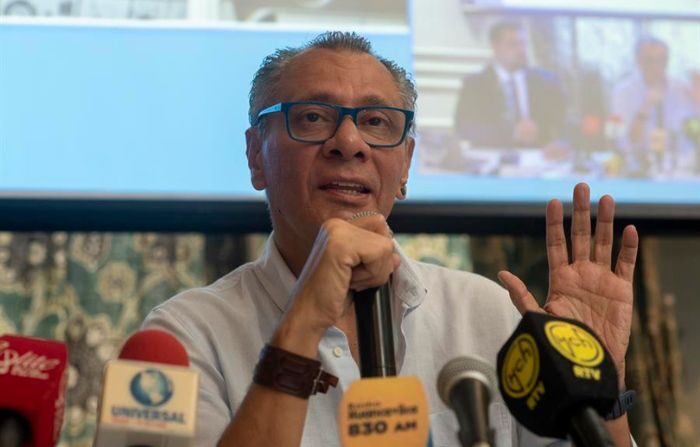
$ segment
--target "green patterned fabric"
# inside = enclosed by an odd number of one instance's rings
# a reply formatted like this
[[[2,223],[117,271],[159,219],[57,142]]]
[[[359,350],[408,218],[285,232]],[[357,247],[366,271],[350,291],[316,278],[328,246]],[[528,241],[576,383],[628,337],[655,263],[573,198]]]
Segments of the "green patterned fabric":
[[[137,329],[150,309],[178,292],[204,283],[204,237],[196,235],[120,234],[96,233],[54,233],[48,234],[0,233],[0,333],[9,332],[61,340],[67,344],[69,355],[69,376],[66,415],[61,446],[90,446],[92,441],[104,362],[114,356],[127,335]]]

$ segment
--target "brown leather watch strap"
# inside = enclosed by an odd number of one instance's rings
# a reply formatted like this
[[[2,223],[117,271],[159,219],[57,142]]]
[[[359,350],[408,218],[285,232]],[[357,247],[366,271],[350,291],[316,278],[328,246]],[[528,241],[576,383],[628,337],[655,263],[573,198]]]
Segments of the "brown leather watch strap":
[[[259,361],[256,367],[253,380],[256,384],[266,386],[282,392],[306,399],[317,392],[324,393],[331,387],[335,387],[338,382],[338,378],[322,370],[320,361],[301,356],[271,345],[265,345],[260,355]]]

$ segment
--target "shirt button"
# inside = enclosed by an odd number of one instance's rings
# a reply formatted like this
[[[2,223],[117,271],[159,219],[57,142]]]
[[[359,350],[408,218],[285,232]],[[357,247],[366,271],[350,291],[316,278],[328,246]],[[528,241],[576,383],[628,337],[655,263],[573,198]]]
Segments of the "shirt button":
[[[333,352],[334,356],[339,358],[340,357],[343,355],[343,350],[340,346],[336,346],[333,350]]]

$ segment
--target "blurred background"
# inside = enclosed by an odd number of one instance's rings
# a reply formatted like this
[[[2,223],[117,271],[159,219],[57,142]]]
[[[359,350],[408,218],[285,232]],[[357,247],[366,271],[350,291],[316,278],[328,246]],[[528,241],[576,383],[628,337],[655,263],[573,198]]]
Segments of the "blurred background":
[[[103,366],[154,306],[184,289],[206,284],[258,255],[269,230],[263,197],[251,189],[244,154],[248,87],[261,58],[279,47],[299,44],[328,29],[355,30],[371,39],[377,52],[410,69],[418,87],[417,149],[409,183],[409,200],[397,207],[391,222],[406,253],[415,258],[492,277],[506,267],[523,277],[538,297],[547,296],[547,269],[542,216],[546,199],[557,197],[567,202],[574,183],[589,181],[594,198],[609,192],[617,199],[621,220],[638,224],[642,237],[632,341],[627,366],[628,385],[641,396],[629,415],[639,446],[700,446],[700,326],[700,296],[696,282],[700,265],[700,1],[388,0],[0,0],[0,331],[62,340],[68,344],[70,369],[66,417],[61,446],[89,446],[92,442]],[[495,73],[510,63],[527,75],[518,88],[500,90]]]

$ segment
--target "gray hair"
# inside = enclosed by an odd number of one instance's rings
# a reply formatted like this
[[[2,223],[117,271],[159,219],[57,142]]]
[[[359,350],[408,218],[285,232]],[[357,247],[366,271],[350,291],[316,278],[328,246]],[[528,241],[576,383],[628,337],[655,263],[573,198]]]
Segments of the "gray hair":
[[[259,111],[273,103],[275,96],[279,94],[277,87],[285,70],[293,58],[306,50],[315,49],[346,50],[359,53],[365,53],[374,57],[388,69],[401,93],[403,105],[407,109],[414,110],[417,97],[415,85],[411,77],[404,69],[394,62],[378,55],[373,51],[369,40],[353,32],[330,31],[319,35],[309,42],[299,47],[289,47],[277,49],[273,54],[266,56],[253,78],[249,95],[249,117],[250,125],[253,126],[257,118]]]

